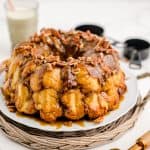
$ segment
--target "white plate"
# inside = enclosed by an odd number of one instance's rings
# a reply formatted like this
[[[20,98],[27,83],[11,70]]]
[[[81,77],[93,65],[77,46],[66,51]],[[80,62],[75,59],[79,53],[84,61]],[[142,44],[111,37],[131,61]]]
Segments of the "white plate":
[[[131,74],[129,70],[125,64],[121,63],[121,66],[124,71],[126,75],[127,81],[126,79],[127,91],[125,94],[124,99],[121,103],[119,108],[111,112],[107,115],[105,116],[104,120],[100,123],[97,124],[92,122],[84,121],[84,126],[80,126],[74,123],[71,127],[69,127],[62,125],[62,127],[58,129],[57,130],[56,126],[46,125],[42,125],[37,121],[27,117],[23,117],[23,118],[18,116],[14,113],[9,112],[9,111],[5,103],[4,97],[3,96],[1,92],[0,93],[0,109],[4,115],[5,115],[9,118],[19,123],[29,127],[35,128],[46,131],[60,132],[67,132],[88,130],[100,127],[108,124],[116,120],[122,116],[130,110],[136,103],[138,94],[137,85],[137,81],[135,76]],[[4,78],[5,77],[1,75],[0,80],[0,85],[2,85],[2,83]]]

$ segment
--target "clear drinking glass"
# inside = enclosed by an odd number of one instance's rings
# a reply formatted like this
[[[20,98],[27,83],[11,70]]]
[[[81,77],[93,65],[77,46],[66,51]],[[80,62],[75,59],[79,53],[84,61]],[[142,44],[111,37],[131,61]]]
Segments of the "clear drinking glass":
[[[6,14],[7,18],[8,28],[10,36],[11,44],[12,44],[12,48],[14,48],[16,44],[17,44],[28,39],[31,35],[37,31],[38,17],[38,1],[36,0],[7,0],[5,4]]]

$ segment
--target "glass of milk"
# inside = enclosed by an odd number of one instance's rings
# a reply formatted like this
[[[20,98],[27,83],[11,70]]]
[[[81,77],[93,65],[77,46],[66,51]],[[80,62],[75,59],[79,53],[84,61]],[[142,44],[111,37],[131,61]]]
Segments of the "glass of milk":
[[[37,31],[38,13],[38,1],[36,0],[7,0],[5,4],[6,14],[7,15],[8,29],[10,34],[10,38],[12,46],[12,48],[14,48],[16,44],[20,43],[21,42],[25,41],[32,35]]]

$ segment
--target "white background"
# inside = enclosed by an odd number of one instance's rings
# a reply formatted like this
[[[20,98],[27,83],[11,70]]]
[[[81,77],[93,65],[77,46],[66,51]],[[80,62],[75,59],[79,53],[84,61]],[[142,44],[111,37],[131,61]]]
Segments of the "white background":
[[[138,37],[143,38],[150,41],[150,0],[40,0],[39,17],[39,28],[44,27],[51,27],[60,28],[66,30],[73,28],[76,25],[83,23],[95,23],[101,25],[105,28],[105,35],[110,36],[121,41],[123,41],[130,37]],[[120,138],[114,142],[94,149],[92,150],[108,150],[112,148],[119,148],[122,150],[127,150],[130,146],[134,144],[135,140],[145,132],[150,130],[150,101],[145,107],[144,111],[140,116],[134,128],[133,128]],[[9,37],[5,20],[5,13],[3,9],[3,0],[0,0],[0,61],[9,56],[10,50],[10,44]],[[24,147],[10,140],[0,131],[0,150],[27,150]],[[150,78],[142,80],[138,82],[138,86],[143,97],[150,88]],[[143,63],[143,69],[139,71],[132,71],[135,75],[145,71],[150,71],[150,57],[145,61]],[[119,51],[121,54],[122,52],[120,49]]]

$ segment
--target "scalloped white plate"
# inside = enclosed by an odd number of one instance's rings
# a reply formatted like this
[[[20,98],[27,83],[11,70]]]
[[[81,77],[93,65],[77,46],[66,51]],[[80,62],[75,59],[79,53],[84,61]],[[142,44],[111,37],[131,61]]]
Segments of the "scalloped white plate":
[[[100,123],[97,124],[92,122],[84,121],[84,126],[81,126],[77,124],[73,123],[71,127],[66,126],[62,125],[60,128],[56,128],[56,126],[46,125],[42,125],[37,121],[33,119],[26,117],[20,117],[15,113],[9,112],[9,111],[5,103],[4,97],[3,96],[1,92],[0,93],[0,109],[4,115],[5,115],[9,118],[17,122],[18,123],[25,125],[25,126],[34,128],[46,131],[59,132],[66,132],[79,131],[83,131],[92,129],[100,127],[108,124],[116,120],[125,114],[136,104],[138,93],[137,85],[137,81],[135,76],[131,74],[129,70],[125,64],[121,63],[121,66],[124,71],[126,75],[127,81],[126,79],[127,91],[124,96],[124,100],[121,103],[119,108],[111,112],[107,115],[105,116],[104,120]],[[0,85],[2,85],[4,79],[4,75],[1,75],[0,78]]]

